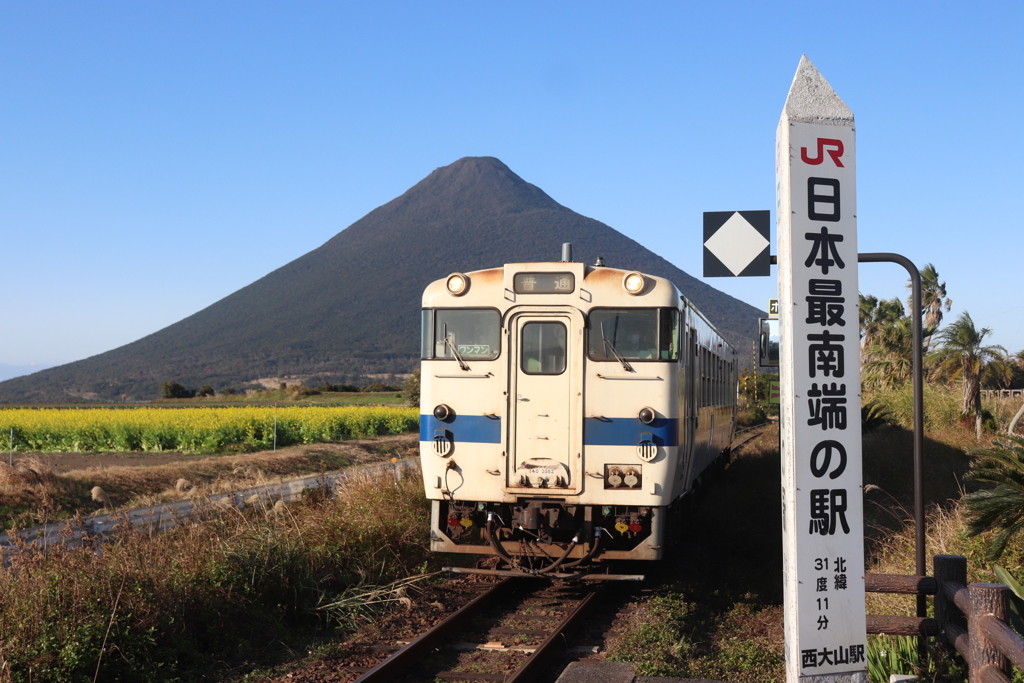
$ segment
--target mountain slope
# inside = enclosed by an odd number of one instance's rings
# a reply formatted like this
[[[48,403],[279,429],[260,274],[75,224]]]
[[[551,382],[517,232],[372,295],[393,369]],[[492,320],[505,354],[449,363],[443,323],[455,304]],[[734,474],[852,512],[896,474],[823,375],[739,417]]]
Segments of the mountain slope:
[[[591,263],[601,254],[608,266],[635,269],[671,279],[740,350],[749,348],[759,311],[702,283],[607,225],[573,212],[523,180],[496,158],[465,158],[437,170],[396,199],[372,211],[321,246],[195,314],[142,339],[91,358],[0,383],[0,402],[37,402],[104,398],[149,399],[159,394],[159,384],[172,378],[186,385],[233,386],[262,377],[323,374],[336,376],[378,372],[409,372],[415,365],[418,353],[420,295],[426,284],[455,270],[468,271],[515,262],[558,260],[562,242],[573,242],[573,260]]]

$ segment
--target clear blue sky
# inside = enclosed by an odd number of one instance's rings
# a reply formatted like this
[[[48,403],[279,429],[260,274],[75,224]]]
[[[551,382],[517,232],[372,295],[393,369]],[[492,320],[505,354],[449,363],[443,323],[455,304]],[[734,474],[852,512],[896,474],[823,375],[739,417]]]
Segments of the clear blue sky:
[[[138,339],[192,314],[314,248],[434,170],[466,155],[493,155],[564,205],[621,231],[693,275],[702,275],[701,216],[705,210],[775,209],[774,134],[801,53],[807,55],[857,116],[859,251],[893,251],[936,266],[955,305],[946,322],[965,309],[1011,352],[1024,348],[1024,261],[1022,257],[1024,2],[906,2],[442,2],[0,2],[0,293],[0,365],[42,367],[81,359]],[[905,298],[906,273],[894,265],[866,264],[859,273],[862,293]],[[762,309],[775,292],[774,278],[710,280],[711,284]]]

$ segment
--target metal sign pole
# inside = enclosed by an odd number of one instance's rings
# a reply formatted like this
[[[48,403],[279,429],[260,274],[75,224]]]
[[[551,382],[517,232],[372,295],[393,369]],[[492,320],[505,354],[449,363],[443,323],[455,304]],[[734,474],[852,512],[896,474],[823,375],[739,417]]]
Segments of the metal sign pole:
[[[863,532],[863,504],[860,411],[861,398],[859,349],[854,116],[806,56],[801,58],[777,131],[778,280],[782,347],[780,365],[787,683],[867,683]]]

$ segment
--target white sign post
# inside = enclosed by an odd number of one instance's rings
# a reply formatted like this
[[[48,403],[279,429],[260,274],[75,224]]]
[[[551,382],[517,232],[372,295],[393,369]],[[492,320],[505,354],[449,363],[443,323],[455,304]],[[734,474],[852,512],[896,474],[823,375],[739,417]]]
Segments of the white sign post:
[[[854,116],[805,55],[791,86],[777,132],[778,281],[782,347],[780,364],[787,683],[867,683],[860,391]]]

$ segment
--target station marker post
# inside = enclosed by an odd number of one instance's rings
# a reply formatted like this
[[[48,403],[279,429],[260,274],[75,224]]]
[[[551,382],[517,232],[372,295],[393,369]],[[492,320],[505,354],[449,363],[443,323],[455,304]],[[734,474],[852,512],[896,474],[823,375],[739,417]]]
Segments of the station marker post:
[[[867,683],[860,396],[854,116],[805,55],[801,60],[787,98],[776,136],[778,279],[782,347],[780,363],[785,616],[787,683]]]

